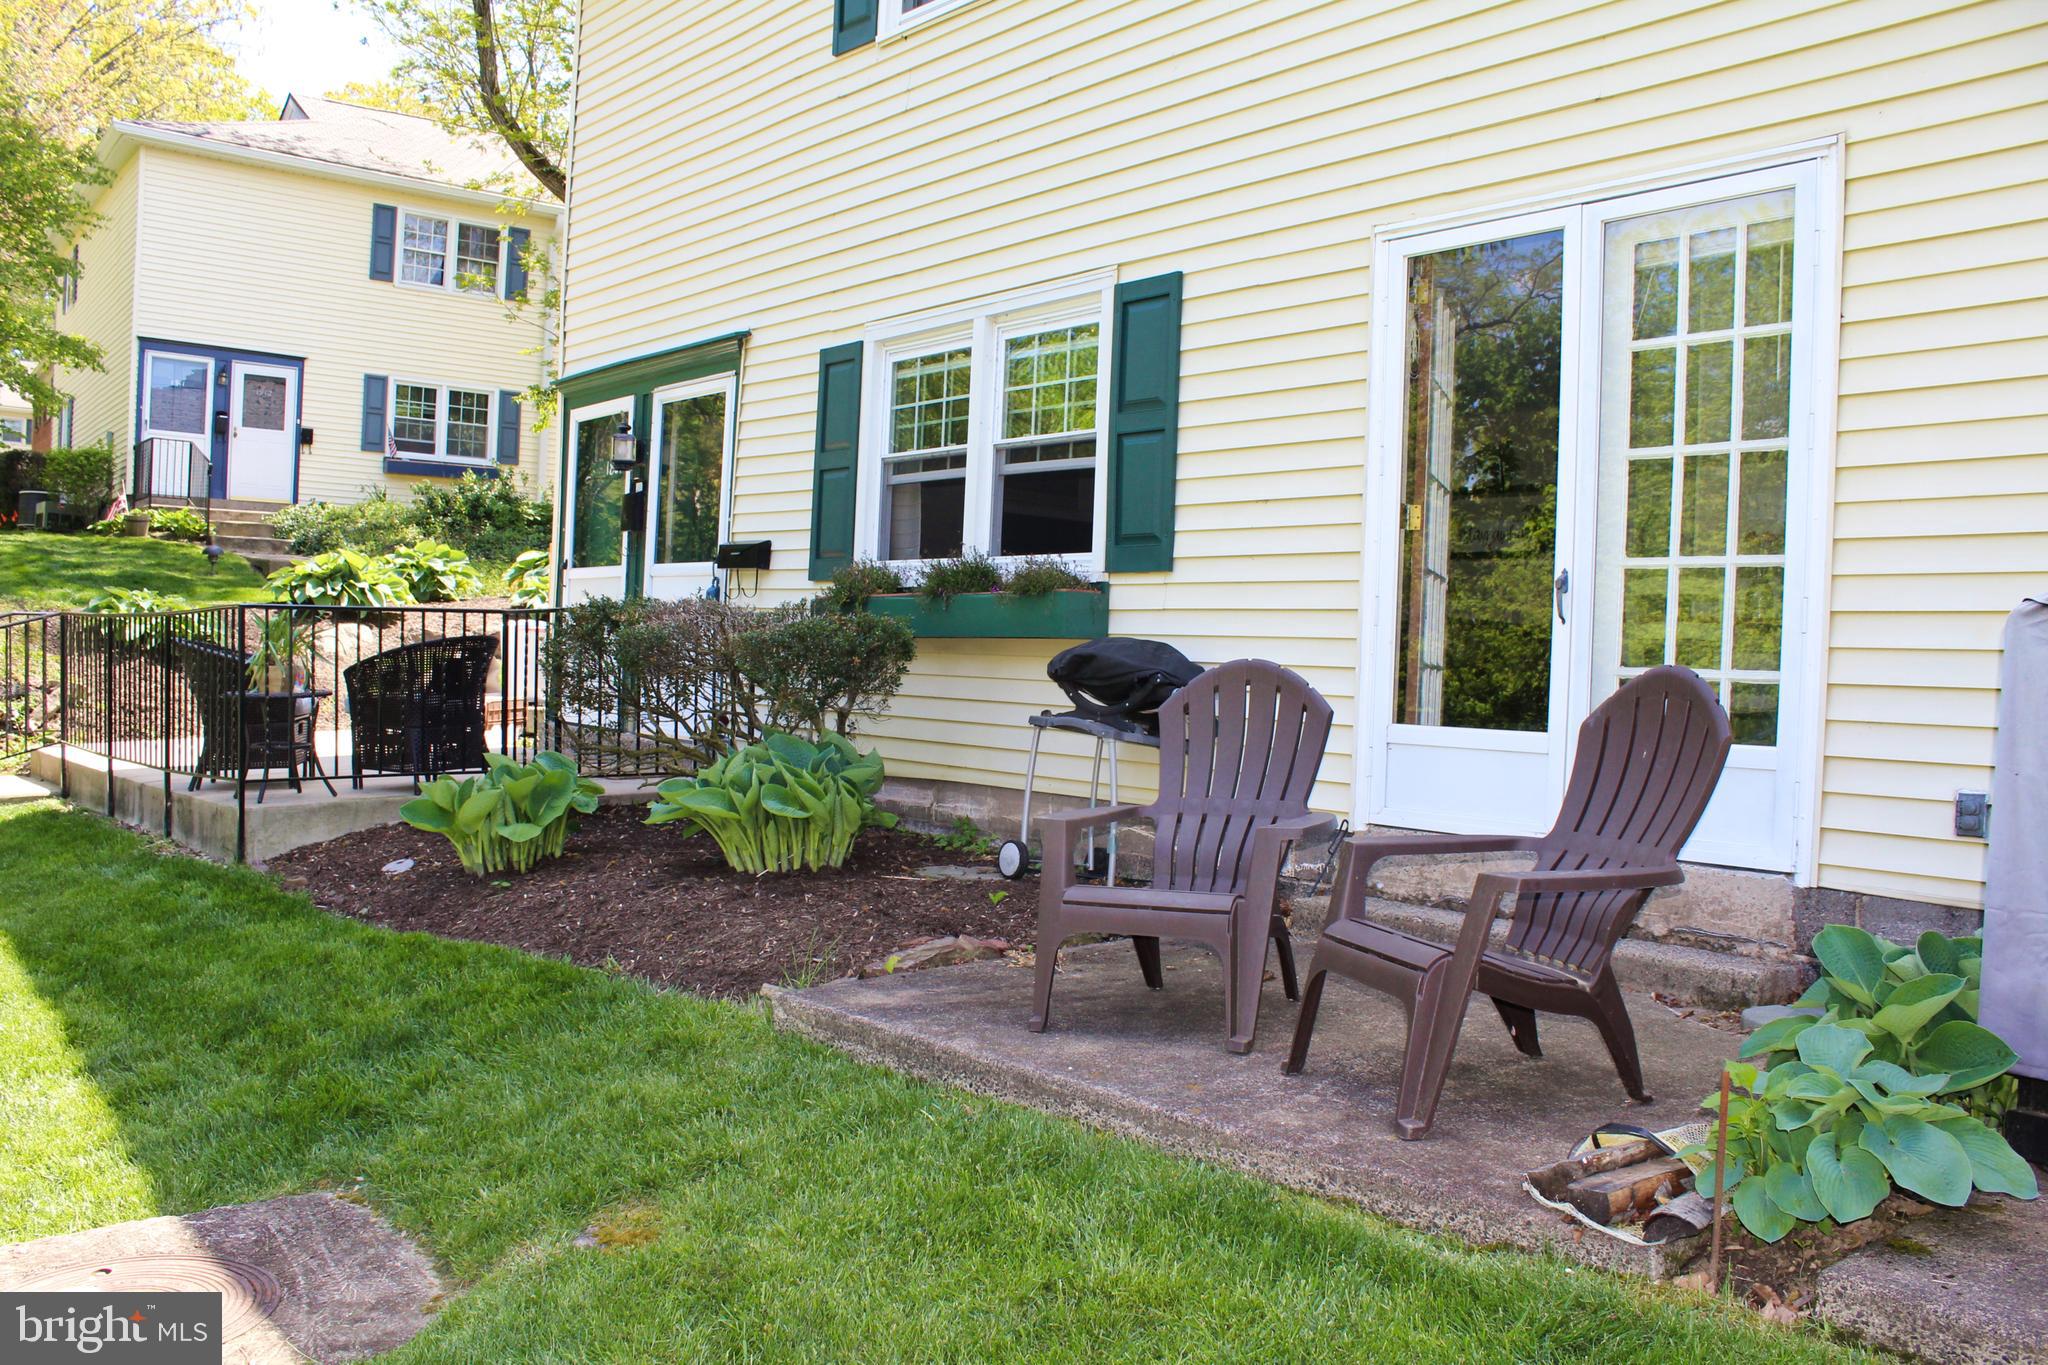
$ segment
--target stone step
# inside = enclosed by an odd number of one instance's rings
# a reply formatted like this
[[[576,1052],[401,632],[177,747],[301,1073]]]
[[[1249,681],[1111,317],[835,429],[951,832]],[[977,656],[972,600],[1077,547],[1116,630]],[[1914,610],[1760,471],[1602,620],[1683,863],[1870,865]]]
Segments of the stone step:
[[[1654,992],[1676,1003],[1723,1010],[1738,1010],[1758,1004],[1784,1004],[1796,999],[1814,978],[1813,969],[1802,960],[1720,951],[1630,937],[1617,945],[1612,958],[1615,977],[1624,990]],[[1464,916],[1458,911],[1373,898],[1366,905],[1369,920],[1419,938],[1448,945],[1455,940]],[[1319,933],[1329,914],[1328,895],[1294,900],[1294,922],[1298,936]],[[1492,929],[1496,945],[1505,938],[1510,921],[1498,919]]]

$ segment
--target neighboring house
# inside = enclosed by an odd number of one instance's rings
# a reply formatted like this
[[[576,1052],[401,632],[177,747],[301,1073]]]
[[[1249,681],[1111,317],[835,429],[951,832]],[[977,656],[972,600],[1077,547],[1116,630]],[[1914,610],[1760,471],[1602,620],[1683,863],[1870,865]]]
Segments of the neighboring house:
[[[25,397],[8,388],[0,387],[0,450],[27,449],[30,445],[34,423],[34,414],[31,406]]]
[[[452,138],[429,119],[295,96],[275,121],[208,123],[118,122],[99,144],[111,180],[95,196],[99,222],[75,248],[81,276],[60,302],[59,326],[97,341],[106,355],[102,371],[60,373],[59,386],[71,397],[70,440],[110,442],[159,496],[185,494],[192,449],[210,459],[211,496],[259,504],[357,500],[378,487],[400,494],[425,479],[506,472],[545,486],[530,407],[519,395],[544,377],[543,329],[536,311],[517,315],[506,302],[526,291],[528,242],[550,243],[557,209],[504,152]]]
[[[1351,3],[1215,0],[735,0],[679,18],[652,0],[584,0],[565,261],[564,593],[696,590],[713,574],[636,529],[622,541],[611,427],[657,433],[655,459],[724,478],[723,519],[690,541],[771,539],[772,567],[731,583],[768,601],[806,593],[848,559],[1060,552],[1108,583],[1111,632],[1169,640],[1200,661],[1262,655],[1302,672],[1339,712],[1315,805],[1364,826],[1535,832],[1554,815],[1579,721],[1627,675],[1675,659],[1719,689],[1739,745],[1687,859],[1772,875],[1713,879],[1744,906],[1698,926],[1789,942],[1821,916],[1981,904],[1984,841],[1957,832],[1956,795],[1988,786],[2003,615],[2048,580],[2048,141],[2048,15],[2034,3]],[[927,639],[879,739],[893,775],[931,784],[943,810],[1022,785],[1027,713],[1061,703],[1042,671],[1058,640]],[[1048,766],[1056,789],[1086,789],[1080,758]]]

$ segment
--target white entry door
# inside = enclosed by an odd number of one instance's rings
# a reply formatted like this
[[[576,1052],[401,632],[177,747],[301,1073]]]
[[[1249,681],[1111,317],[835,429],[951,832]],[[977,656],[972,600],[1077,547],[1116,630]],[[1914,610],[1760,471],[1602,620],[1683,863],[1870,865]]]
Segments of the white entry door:
[[[735,376],[729,374],[666,389],[653,395],[654,437],[649,478],[650,501],[644,591],[650,597],[671,599],[708,592],[717,579],[713,559],[725,525],[733,434]]]
[[[1800,606],[1807,593],[1815,395],[1816,168],[1810,161],[1380,243],[1367,515],[1373,621],[1364,655],[1369,775],[1358,815],[1373,824],[1453,832],[1539,833],[1549,827],[1563,791],[1578,724],[1626,679],[1659,663],[1690,667],[1715,688],[1730,717],[1736,744],[1718,791],[1684,853],[1690,860],[1781,871],[1797,867],[1805,820],[1795,761],[1815,722]]]
[[[293,368],[238,361],[231,364],[227,490],[229,498],[266,502],[291,502],[294,493],[297,425],[297,373]]]

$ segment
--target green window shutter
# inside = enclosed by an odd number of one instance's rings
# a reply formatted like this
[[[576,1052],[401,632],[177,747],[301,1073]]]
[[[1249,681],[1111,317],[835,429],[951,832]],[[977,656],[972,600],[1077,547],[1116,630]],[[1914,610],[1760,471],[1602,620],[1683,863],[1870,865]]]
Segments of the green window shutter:
[[[835,0],[833,47],[836,56],[872,42],[876,38],[878,0]]]
[[[822,350],[820,356],[809,570],[810,579],[821,582],[852,561],[853,555],[863,344],[854,342]]]
[[[395,245],[397,226],[397,210],[393,205],[373,204],[373,214],[369,274],[370,279],[389,282],[394,279]]]
[[[382,455],[386,452],[388,380],[386,376],[364,375],[361,422],[361,449]]]
[[[1172,567],[1175,511],[1182,274],[1175,272],[1119,285],[1116,289],[1109,417],[1107,569],[1124,572],[1165,571]]]

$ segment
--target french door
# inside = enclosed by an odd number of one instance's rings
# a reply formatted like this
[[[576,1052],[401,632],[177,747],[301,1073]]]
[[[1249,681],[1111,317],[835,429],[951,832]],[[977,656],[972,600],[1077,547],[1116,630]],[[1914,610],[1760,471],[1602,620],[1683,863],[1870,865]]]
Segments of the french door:
[[[1796,608],[1805,588],[1813,397],[1814,169],[1810,163],[1386,240],[1379,252],[1369,482],[1368,776],[1359,813],[1373,824],[1448,831],[1542,832],[1561,799],[1578,723],[1628,677],[1663,662],[1691,667],[1717,689],[1737,740],[1727,773],[1685,853],[1693,860],[1786,871],[1794,868],[1801,817],[1794,754],[1813,718],[1798,704],[1805,652]]]
[[[613,466],[614,435],[630,421],[631,399],[620,400],[576,409],[570,415],[569,475],[564,493],[568,552],[562,570],[562,600],[572,604],[595,596],[622,597],[626,589],[624,520],[626,475]]]
[[[736,374],[726,374],[661,390],[653,396],[654,435],[649,476],[649,506],[646,542],[645,594],[670,599],[708,592],[717,580],[713,560],[725,526],[732,447]]]

